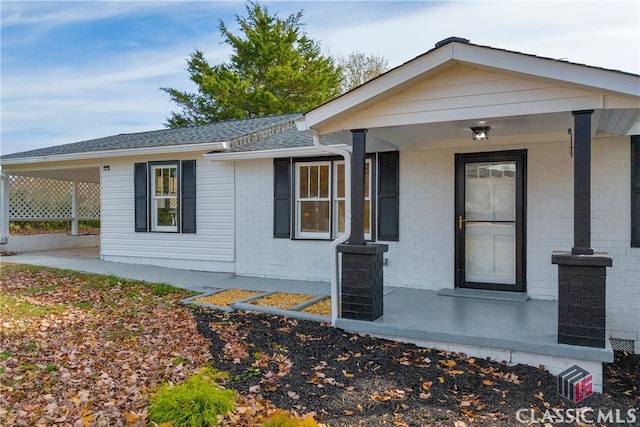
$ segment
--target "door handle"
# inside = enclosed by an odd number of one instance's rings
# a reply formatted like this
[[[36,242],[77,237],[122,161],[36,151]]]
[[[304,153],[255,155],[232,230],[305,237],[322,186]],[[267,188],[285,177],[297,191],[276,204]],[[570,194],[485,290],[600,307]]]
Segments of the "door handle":
[[[461,214],[458,218],[458,227],[461,231],[463,228],[463,223],[465,222],[462,215]]]

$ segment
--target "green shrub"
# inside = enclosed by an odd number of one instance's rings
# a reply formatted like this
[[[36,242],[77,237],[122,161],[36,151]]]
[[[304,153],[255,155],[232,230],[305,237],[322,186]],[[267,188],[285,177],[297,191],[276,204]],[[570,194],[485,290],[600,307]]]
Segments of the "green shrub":
[[[217,416],[230,412],[234,407],[234,394],[232,390],[220,388],[217,381],[224,377],[224,374],[209,367],[201,368],[201,369],[184,383],[175,386],[163,385],[156,394],[152,396],[149,409],[149,420],[158,424],[170,422],[176,427],[199,427],[217,425]]]
[[[278,410],[266,421],[263,427],[317,427],[318,425],[316,421],[310,416],[305,417],[303,419],[291,416],[288,412],[282,410]]]

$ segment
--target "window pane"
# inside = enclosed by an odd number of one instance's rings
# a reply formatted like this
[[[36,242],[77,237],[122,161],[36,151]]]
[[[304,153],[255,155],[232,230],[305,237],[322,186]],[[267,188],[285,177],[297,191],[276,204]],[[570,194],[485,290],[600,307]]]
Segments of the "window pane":
[[[157,215],[156,216],[156,226],[176,226],[176,217],[177,209],[171,207],[172,202],[174,202],[174,206],[178,202],[174,199],[157,199],[156,202]]]
[[[304,201],[300,203],[300,215],[301,223],[300,228],[302,232],[320,232],[329,233],[329,215],[330,203],[327,201]]]
[[[173,196],[177,196],[177,167],[171,167],[169,170],[169,194]]]
[[[338,233],[344,233],[345,229],[345,208],[346,208],[344,199],[342,200],[337,202],[337,229]]]
[[[167,168],[165,169],[161,169],[162,171],[162,195],[168,195],[169,193],[169,183],[170,179],[169,174],[169,169]]]
[[[329,198],[329,165],[324,165],[319,167],[320,169],[320,184],[319,182],[320,190],[320,198]]]
[[[371,217],[370,212],[370,208],[371,204],[370,200],[365,200],[364,209],[364,228],[365,233],[369,233],[371,232],[370,225],[370,219]]]
[[[337,174],[337,197],[340,198],[344,198],[345,196],[345,166],[342,162],[336,166],[337,171],[336,176]]]
[[[304,198],[309,197],[308,184],[309,186],[309,168],[306,166],[300,166],[299,169],[299,197]]]
[[[161,196],[162,194],[162,169],[156,167],[155,172],[155,195],[157,196]]]
[[[369,198],[370,197],[369,192],[370,194],[370,184],[369,173],[370,162],[367,161],[365,164],[365,198]]]
[[[317,198],[319,195],[319,170],[318,166],[309,166],[309,183],[310,181],[309,189],[309,193],[308,198]]]

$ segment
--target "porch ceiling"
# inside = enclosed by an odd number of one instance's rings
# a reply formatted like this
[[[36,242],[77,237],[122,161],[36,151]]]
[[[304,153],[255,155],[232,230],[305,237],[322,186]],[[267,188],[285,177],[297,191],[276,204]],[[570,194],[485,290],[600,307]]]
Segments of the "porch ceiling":
[[[400,126],[387,126],[368,128],[367,137],[367,144],[370,151],[389,149],[408,151],[446,146],[455,146],[468,145],[471,141],[471,126],[490,126],[489,143],[512,144],[527,142],[569,141],[568,130],[573,128],[573,117],[570,111],[553,113],[499,117],[488,117],[470,120],[456,120],[433,123],[419,123]],[[599,134],[608,134],[619,135],[626,133],[629,123],[637,121],[640,115],[640,110],[626,109],[596,110],[593,115],[593,137]],[[345,144],[351,144],[351,133],[347,131],[338,131],[329,135]]]

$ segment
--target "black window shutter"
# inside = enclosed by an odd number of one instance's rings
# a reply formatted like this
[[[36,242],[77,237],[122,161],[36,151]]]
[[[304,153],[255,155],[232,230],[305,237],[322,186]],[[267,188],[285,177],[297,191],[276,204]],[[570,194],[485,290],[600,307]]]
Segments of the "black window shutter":
[[[148,205],[147,196],[147,163],[135,163],[134,168],[134,192],[135,204],[134,208],[135,226],[135,232],[148,232],[148,226],[147,222],[148,216],[147,209]]]
[[[181,192],[181,229],[182,233],[196,233],[196,160],[187,160],[182,161]]]
[[[291,222],[291,164],[290,159],[274,159],[274,238],[290,238]]]
[[[640,135],[634,135],[630,137],[631,143],[631,247],[640,247]]]
[[[378,154],[378,240],[387,241],[399,241],[399,152],[394,151],[392,152],[382,152]]]

